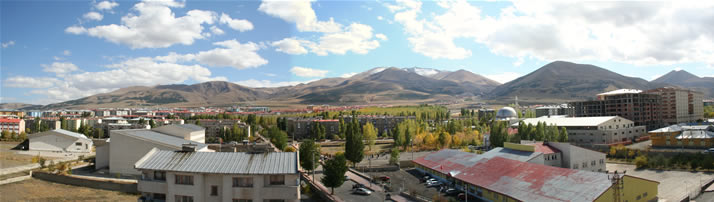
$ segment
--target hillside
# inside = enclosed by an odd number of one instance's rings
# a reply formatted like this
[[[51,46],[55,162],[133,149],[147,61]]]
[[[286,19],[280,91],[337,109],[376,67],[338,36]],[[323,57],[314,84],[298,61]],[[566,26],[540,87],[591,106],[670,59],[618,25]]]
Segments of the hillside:
[[[0,103],[0,109],[26,109],[33,108],[41,106],[42,105],[37,105],[21,103]]]
[[[714,97],[714,77],[699,77],[688,72],[683,70],[674,70],[652,81],[653,84],[658,84],[660,85],[665,84],[669,84],[692,89],[702,92],[705,98],[710,98]]]
[[[512,98],[516,96],[520,98],[533,100],[544,99],[575,100],[582,100],[591,99],[597,94],[607,91],[625,88],[630,89],[646,89],[650,88],[649,82],[640,78],[628,77],[613,72],[596,66],[584,64],[579,64],[561,61],[555,61],[544,66],[529,74],[499,86],[490,92],[490,96],[495,99],[502,98]]]

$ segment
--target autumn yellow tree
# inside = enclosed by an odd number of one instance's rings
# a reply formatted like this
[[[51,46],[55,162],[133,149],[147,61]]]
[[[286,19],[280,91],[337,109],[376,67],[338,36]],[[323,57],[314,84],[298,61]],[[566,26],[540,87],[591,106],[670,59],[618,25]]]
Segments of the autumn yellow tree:
[[[372,150],[372,147],[375,143],[377,136],[377,129],[369,122],[367,122],[363,127],[362,132],[363,130],[363,135],[365,142],[368,146],[370,151]]]
[[[438,144],[437,142],[438,142],[437,138],[431,133],[427,134],[429,135],[426,135],[424,142],[426,148],[430,149],[434,149]]]

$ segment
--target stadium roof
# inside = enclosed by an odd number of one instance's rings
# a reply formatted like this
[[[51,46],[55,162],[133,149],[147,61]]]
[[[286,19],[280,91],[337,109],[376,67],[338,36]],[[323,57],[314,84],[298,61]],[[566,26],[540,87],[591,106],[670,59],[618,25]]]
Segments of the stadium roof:
[[[415,163],[460,180],[510,197],[522,201],[594,201],[612,185],[608,178],[607,174],[603,173],[569,169],[524,162],[498,157],[488,158],[476,154],[447,149],[432,153],[414,160]]]
[[[156,170],[182,172],[203,173],[238,174],[297,174],[298,170],[297,153],[291,152],[273,152],[254,154],[239,152],[193,152],[171,151],[159,150],[154,148],[134,164],[136,169]]]
[[[540,122],[544,122],[548,125],[554,124],[553,125],[566,127],[571,126],[598,126],[605,122],[617,117],[619,116],[601,116],[599,117],[553,117],[549,118],[545,117],[535,118],[530,118],[522,120],[526,125],[529,124],[536,125]],[[518,126],[519,123],[515,123],[511,126]]]

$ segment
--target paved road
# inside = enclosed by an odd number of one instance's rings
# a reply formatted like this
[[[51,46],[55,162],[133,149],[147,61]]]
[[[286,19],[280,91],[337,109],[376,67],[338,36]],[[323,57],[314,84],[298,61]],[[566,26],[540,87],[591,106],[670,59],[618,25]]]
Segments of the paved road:
[[[336,195],[345,201],[353,202],[368,201],[373,202],[380,201],[384,201],[385,197],[385,193],[376,191],[371,194],[367,196],[361,195],[357,195],[352,193],[352,186],[356,183],[351,180],[350,181],[346,181],[343,185],[339,187],[334,189],[334,194]],[[320,166],[315,174],[315,180],[320,180],[323,176],[322,172],[322,167]],[[351,176],[352,179],[356,179],[357,176]],[[312,175],[309,176],[312,177]],[[330,188],[327,189],[330,190]]]

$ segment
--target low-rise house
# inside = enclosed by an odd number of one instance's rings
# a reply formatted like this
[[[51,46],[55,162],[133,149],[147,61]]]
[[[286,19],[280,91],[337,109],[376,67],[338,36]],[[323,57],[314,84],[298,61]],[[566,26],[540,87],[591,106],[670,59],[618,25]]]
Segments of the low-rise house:
[[[193,145],[188,145],[180,151],[172,151],[153,149],[136,162],[133,167],[141,172],[141,178],[138,182],[138,189],[144,200],[181,201],[255,201],[278,202],[295,202],[300,201],[300,185],[297,153],[289,152],[254,153],[230,152],[193,152]]]
[[[714,125],[672,125],[667,127],[662,128],[648,132],[652,141],[652,146],[657,147],[693,148],[709,148],[714,147]]]
[[[25,122],[23,119],[16,119],[0,118],[0,131],[7,131],[12,133],[13,132],[19,134],[25,132],[26,127]]]
[[[39,133],[29,135],[29,150],[34,151],[45,151],[68,152],[79,152],[84,153],[91,152],[93,144],[92,140],[86,137],[85,135],[73,132],[60,129],[54,129],[56,130],[47,131]]]

